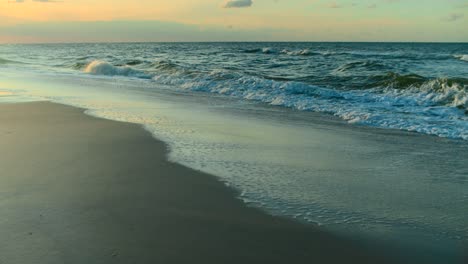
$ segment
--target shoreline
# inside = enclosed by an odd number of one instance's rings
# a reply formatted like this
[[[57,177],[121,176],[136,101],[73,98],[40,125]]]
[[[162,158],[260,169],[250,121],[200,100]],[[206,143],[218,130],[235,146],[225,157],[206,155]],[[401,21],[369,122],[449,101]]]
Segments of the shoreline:
[[[259,209],[250,207],[237,198],[237,191],[228,187],[217,178],[168,161],[166,144],[158,140],[139,125],[96,118],[84,114],[82,109],[46,102],[0,104],[1,137],[0,145],[5,157],[0,160],[0,214],[6,217],[0,223],[0,236],[7,239],[0,240],[0,264],[23,263],[179,263],[309,263],[314,260],[323,263],[391,263],[383,249],[376,251],[312,226],[281,217],[271,216]]]

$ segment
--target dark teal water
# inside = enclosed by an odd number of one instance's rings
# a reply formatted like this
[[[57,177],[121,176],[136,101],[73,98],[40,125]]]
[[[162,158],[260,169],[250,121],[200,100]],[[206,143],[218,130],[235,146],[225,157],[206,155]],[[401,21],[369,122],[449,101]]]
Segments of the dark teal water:
[[[393,128],[452,138],[468,139],[468,44],[378,43],[132,43],[128,44],[80,44],[0,45],[0,67],[32,67],[40,70],[115,76],[144,79],[153,83],[156,90],[161,83],[188,93],[198,92],[213,93],[306,111],[324,112],[335,115],[351,123],[386,128]]]

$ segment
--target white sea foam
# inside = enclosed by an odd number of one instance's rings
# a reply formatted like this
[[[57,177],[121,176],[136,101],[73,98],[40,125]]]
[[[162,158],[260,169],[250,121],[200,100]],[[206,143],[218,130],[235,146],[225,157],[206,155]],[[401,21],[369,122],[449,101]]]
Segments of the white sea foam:
[[[84,72],[91,74],[97,75],[118,76],[136,77],[143,78],[151,78],[151,76],[142,71],[131,68],[132,67],[124,66],[120,67],[114,66],[108,62],[96,60],[88,64],[84,70]]]
[[[256,53],[260,52],[266,54],[284,54],[292,56],[306,56],[316,54],[309,49],[292,50],[284,49],[280,51],[270,47],[265,47],[261,49],[249,49],[244,51],[244,52],[249,53]],[[333,53],[327,53],[321,54],[323,53],[316,53],[319,54],[326,55],[330,55]]]
[[[468,55],[466,54],[462,55],[454,55],[454,57],[463,61],[468,61]]]
[[[266,47],[262,49],[262,52],[266,54],[269,54],[277,52],[273,49],[274,48]]]
[[[300,50],[290,51],[286,49],[285,49],[281,51],[282,54],[286,54],[292,56],[308,56],[313,54],[313,52],[308,49],[304,49]]]

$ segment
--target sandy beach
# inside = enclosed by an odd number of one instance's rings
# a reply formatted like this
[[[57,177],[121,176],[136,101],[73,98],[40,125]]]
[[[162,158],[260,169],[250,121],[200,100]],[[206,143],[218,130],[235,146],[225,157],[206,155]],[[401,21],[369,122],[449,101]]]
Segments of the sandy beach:
[[[257,209],[247,207],[236,197],[237,193],[213,177],[166,161],[167,147],[137,125],[98,119],[85,115],[81,109],[50,103],[0,104],[0,238],[0,264],[111,263],[318,263],[381,263],[390,262],[388,257],[311,226],[271,216]]]

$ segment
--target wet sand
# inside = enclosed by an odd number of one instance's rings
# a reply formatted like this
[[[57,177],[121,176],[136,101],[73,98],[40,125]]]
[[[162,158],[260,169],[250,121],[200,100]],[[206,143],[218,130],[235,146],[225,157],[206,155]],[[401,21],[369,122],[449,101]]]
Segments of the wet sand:
[[[40,102],[36,103],[0,104],[0,264],[111,263],[345,263],[391,263],[387,256],[311,225],[305,225],[286,219],[271,216],[257,209],[248,207],[236,198],[237,194],[214,177],[167,161],[167,147],[137,125],[98,119],[85,115],[81,109],[51,103]]]

